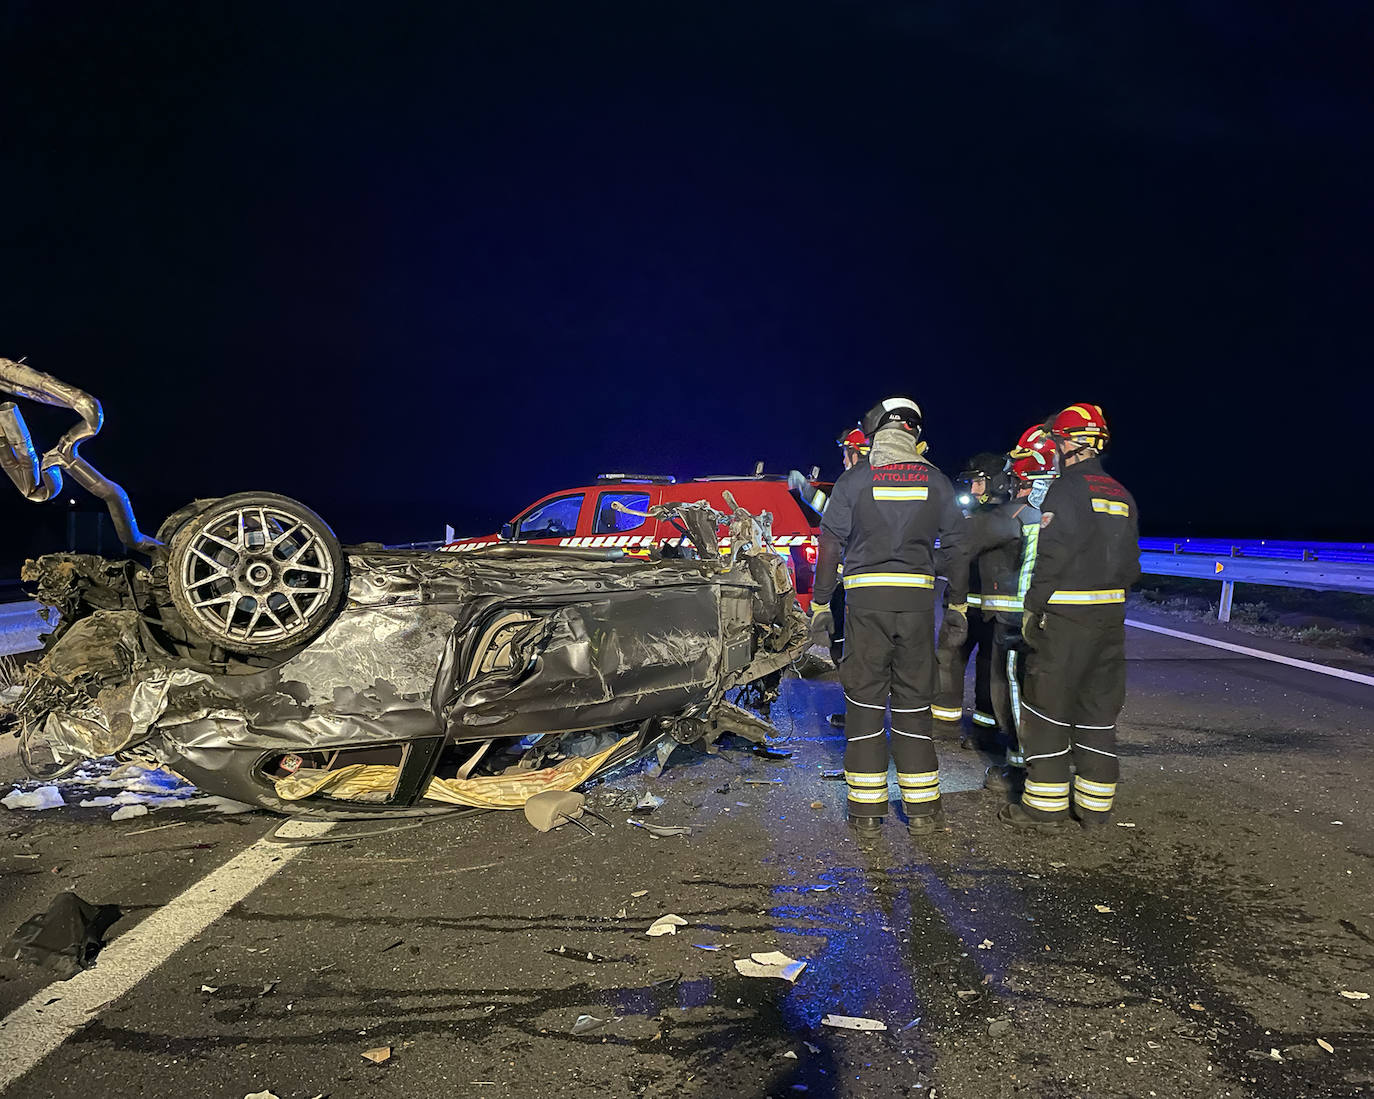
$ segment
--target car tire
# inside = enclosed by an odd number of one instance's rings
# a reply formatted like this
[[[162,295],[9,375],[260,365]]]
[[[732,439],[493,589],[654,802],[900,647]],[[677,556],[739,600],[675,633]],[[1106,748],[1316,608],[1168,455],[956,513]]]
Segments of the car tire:
[[[167,556],[167,582],[173,603],[190,631],[225,650],[247,654],[270,654],[296,648],[313,639],[332,621],[347,592],[346,562],[337,538],[321,517],[298,501],[278,494],[249,492],[223,497],[189,513],[172,535]]]

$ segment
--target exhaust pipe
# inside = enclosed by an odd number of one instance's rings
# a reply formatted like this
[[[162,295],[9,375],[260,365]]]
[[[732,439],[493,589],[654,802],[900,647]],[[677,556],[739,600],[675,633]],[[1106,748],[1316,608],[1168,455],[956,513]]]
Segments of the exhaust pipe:
[[[56,446],[39,457],[21,412],[11,401],[0,405],[0,435],[4,435],[0,452],[0,466],[27,499],[41,503],[61,493],[64,469],[82,487],[105,502],[120,541],[128,548],[149,553],[163,545],[158,540],[139,531],[127,493],[118,484],[105,477],[79,454],[80,444],[97,435],[103,424],[103,412],[99,401],[82,391],[23,364],[0,358],[0,390],[43,404],[75,411],[83,421],[65,432]]]

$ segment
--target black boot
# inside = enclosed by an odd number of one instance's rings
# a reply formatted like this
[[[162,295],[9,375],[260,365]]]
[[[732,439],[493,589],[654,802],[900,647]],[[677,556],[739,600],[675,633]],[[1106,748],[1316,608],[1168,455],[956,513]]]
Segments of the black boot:
[[[1002,766],[992,766],[987,769],[983,785],[987,790],[1006,795],[1018,795],[1023,787],[1026,775],[1022,769],[1012,767],[1008,765]]]
[[[950,831],[949,830],[942,807],[932,813],[924,814],[909,814],[907,826],[908,834],[913,837],[923,837]]]
[[[848,820],[850,829],[855,832],[858,838],[862,840],[877,838],[881,833],[885,817],[880,816],[872,817],[849,815]]]
[[[828,718],[828,723],[833,727],[841,729],[845,728],[845,724],[846,716],[844,712],[837,712],[839,713],[830,714]]]
[[[1022,831],[1058,830],[1065,821],[1059,818],[1045,819],[1033,816],[1026,811],[1018,801],[1003,806],[999,811],[997,818],[999,822]]]
[[[1087,831],[1097,831],[1112,825],[1112,811],[1101,812],[1086,810],[1074,806],[1072,812],[1080,827]]]

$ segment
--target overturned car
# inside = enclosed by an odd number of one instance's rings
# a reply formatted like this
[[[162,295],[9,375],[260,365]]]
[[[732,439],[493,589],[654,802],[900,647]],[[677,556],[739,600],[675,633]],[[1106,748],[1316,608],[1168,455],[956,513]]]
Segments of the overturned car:
[[[611,550],[502,545],[474,555],[340,545],[326,522],[287,496],[253,492],[194,502],[167,517],[154,538],[139,530],[126,494],[80,456],[79,445],[101,429],[101,405],[87,394],[24,365],[0,359],[0,390],[77,412],[82,421],[40,458],[16,404],[0,403],[0,464],[26,498],[40,502],[60,493],[64,473],[106,501],[129,560],[56,553],[27,563],[24,578],[59,616],[42,655],[2,697],[0,731],[21,738],[21,757],[34,777],[56,778],[89,759],[110,755],[163,765],[204,790],[280,812],[333,817],[519,807],[535,792],[575,787],[598,772],[655,749],[662,760],[676,743],[712,742],[727,731],[761,742],[772,727],[738,702],[767,706],[782,674],[806,647],[806,625],[783,562],[771,544],[770,516],[719,512],[704,504],[671,505],[662,512],[683,534],[683,547],[642,560]],[[717,549],[722,526],[731,536],[728,556]]]

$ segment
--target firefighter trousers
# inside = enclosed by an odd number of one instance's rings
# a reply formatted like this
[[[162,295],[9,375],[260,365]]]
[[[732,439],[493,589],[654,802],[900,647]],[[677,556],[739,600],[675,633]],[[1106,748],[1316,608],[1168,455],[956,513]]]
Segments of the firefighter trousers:
[[[935,682],[934,617],[932,610],[888,611],[862,609],[847,607],[845,654],[838,670],[846,698],[846,734],[845,771],[848,790],[848,812],[853,816],[882,817],[888,808],[888,751],[896,765],[899,789],[909,815],[933,814],[940,806],[938,763],[932,737],[930,707]],[[886,711],[891,702],[891,737],[889,750]]]
[[[1007,762],[1013,766],[1024,767],[1020,746],[1021,705],[1027,659],[1021,637],[1019,624],[1013,625],[999,619],[994,625],[993,651],[990,688],[993,710],[998,726],[1008,736]]]
[[[997,723],[991,695],[991,670],[993,658],[993,624],[976,608],[970,607],[967,616],[967,631],[948,628],[942,623],[937,650],[937,689],[932,706],[932,714],[938,721],[959,722],[963,715],[964,684],[968,660],[973,656],[975,671],[975,707],[973,715],[974,724],[984,728],[994,728]]]
[[[1022,805],[1029,815],[1043,819],[1060,819],[1069,812],[1071,789],[1074,807],[1080,817],[1111,812],[1119,773],[1115,725],[1125,698],[1125,628],[1120,608],[1079,608],[1071,613],[1050,612],[1041,617],[1028,615],[1024,632],[1029,651],[1021,707],[1021,742],[1028,770]]]

